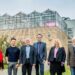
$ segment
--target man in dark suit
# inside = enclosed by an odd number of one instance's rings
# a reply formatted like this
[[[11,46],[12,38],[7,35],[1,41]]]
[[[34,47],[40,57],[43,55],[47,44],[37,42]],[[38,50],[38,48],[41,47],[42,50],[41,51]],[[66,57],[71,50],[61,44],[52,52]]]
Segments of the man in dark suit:
[[[33,66],[35,66],[36,58],[35,48],[31,45],[30,44],[30,39],[26,39],[26,42],[25,40],[26,45],[23,45],[21,48],[20,59],[20,63],[22,67],[22,75],[26,75],[26,70],[28,74],[29,75],[31,75],[32,67]]]
[[[71,43],[68,47],[67,58],[67,64],[71,71],[71,75],[75,75],[75,37],[73,37],[72,40],[72,45]]]
[[[34,46],[36,50],[36,67],[35,65],[36,71],[36,75],[39,75],[39,66],[40,68],[40,75],[44,75],[44,65],[46,58],[47,54],[46,49],[46,43],[42,42],[42,36],[43,38],[42,34],[38,34],[37,36],[38,42],[34,43]]]

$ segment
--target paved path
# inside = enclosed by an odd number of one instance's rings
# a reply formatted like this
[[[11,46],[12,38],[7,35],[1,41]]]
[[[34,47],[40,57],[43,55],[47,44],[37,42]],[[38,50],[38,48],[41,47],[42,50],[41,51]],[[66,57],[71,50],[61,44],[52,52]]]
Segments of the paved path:
[[[9,75],[7,73],[7,69],[6,69],[2,71],[0,71],[0,75]],[[22,68],[19,68],[18,71],[18,75],[22,75],[21,72],[22,74],[21,69]],[[46,63],[45,65],[45,71],[50,69],[49,68],[49,67]],[[33,68],[32,73],[32,75],[35,75],[35,68]]]

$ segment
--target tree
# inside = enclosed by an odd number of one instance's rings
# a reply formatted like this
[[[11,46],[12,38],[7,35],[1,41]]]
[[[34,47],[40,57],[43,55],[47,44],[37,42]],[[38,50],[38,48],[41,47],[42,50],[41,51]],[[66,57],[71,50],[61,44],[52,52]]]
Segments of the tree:
[[[1,48],[4,54],[6,49],[9,45],[9,43],[7,41],[8,36],[6,34],[5,36],[1,36],[0,39],[0,50]]]

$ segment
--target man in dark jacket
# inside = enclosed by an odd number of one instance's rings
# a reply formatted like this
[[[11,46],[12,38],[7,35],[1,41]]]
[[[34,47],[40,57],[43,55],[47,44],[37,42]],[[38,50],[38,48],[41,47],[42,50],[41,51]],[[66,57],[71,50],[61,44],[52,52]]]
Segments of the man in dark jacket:
[[[44,64],[46,60],[47,55],[46,48],[46,43],[42,42],[42,36],[43,38],[42,34],[38,34],[37,37],[38,40],[35,44],[34,42],[34,46],[36,50],[36,68],[35,66],[36,70],[36,75],[45,75],[44,74]],[[40,69],[40,74],[39,73],[39,67]]]
[[[68,47],[68,51],[67,60],[67,64],[69,68],[70,66],[71,74],[71,75],[75,75],[75,36],[72,40],[72,45],[69,45]]]
[[[26,70],[28,74],[29,75],[31,75],[32,67],[33,66],[35,66],[36,61],[36,57],[35,48],[31,45],[30,44],[30,39],[27,38],[25,41],[26,45],[23,45],[21,48],[20,59],[20,63],[22,66],[22,75],[26,75]]]

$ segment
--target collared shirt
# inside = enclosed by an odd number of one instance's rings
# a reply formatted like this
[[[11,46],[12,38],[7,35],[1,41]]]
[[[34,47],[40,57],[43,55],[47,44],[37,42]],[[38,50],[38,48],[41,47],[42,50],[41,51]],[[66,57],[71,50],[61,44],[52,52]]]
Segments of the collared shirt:
[[[38,55],[40,50],[41,44],[41,42],[38,42]]]
[[[27,59],[31,57],[29,56],[30,54],[30,46],[26,46],[26,57]]]
[[[54,51],[54,57],[55,59],[58,51],[58,48],[55,48]]]

